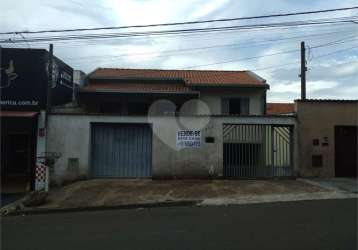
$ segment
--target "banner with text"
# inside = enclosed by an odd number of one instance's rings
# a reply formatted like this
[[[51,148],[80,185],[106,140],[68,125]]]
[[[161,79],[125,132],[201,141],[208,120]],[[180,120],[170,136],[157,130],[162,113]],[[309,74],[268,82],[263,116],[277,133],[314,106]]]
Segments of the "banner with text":
[[[200,148],[201,144],[201,131],[199,130],[179,130],[178,132],[177,130],[176,144],[177,148]]]

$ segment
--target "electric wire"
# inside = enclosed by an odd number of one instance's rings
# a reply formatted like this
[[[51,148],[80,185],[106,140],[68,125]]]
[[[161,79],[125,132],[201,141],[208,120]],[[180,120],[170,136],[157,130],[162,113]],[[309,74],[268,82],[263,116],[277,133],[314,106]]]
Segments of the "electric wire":
[[[349,17],[349,19],[345,18],[336,19],[338,18],[330,19],[320,19],[300,21],[289,22],[273,23],[253,24],[249,25],[242,25],[226,26],[206,28],[179,29],[173,30],[150,31],[142,32],[114,33],[100,34],[90,34],[70,35],[58,36],[36,37],[30,37],[25,41],[31,43],[44,41],[49,42],[53,41],[76,40],[102,39],[113,38],[133,37],[150,36],[164,35],[173,34],[194,33],[213,32],[225,30],[236,30],[259,29],[263,29],[273,27],[293,27],[311,25],[320,25],[350,23],[355,20],[358,20],[357,17]],[[21,43],[26,42],[21,39],[2,39],[0,43],[6,43],[10,42],[15,43]]]
[[[188,25],[208,23],[224,22],[235,21],[258,19],[270,18],[279,17],[284,17],[302,15],[307,15],[323,13],[343,11],[358,9],[358,6],[353,6],[349,7],[330,9],[326,9],[310,11],[300,12],[282,13],[266,15],[257,16],[241,17],[231,18],[215,19],[199,21],[178,22],[170,23],[163,23],[153,24],[139,25],[117,26],[106,27],[88,28],[66,29],[41,30],[37,31],[31,31],[26,30],[22,31],[0,32],[1,35],[6,34],[6,35],[13,34],[20,34],[18,33],[27,34],[50,33],[70,32],[89,31],[106,30],[136,28],[142,28],[164,26],[169,26]]]

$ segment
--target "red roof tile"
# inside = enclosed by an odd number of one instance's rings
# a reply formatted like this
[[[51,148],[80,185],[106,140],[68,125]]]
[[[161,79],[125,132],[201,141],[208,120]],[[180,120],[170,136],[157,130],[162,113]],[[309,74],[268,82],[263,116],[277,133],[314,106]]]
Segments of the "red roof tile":
[[[247,86],[245,85],[260,86],[267,86],[265,80],[250,71],[225,71],[203,70],[166,70],[144,69],[127,69],[105,68],[99,68],[90,74],[90,78],[94,79],[99,78],[149,78],[180,79],[184,80],[187,85],[240,85]]]
[[[267,103],[267,114],[270,115],[287,114],[291,114],[295,112],[295,108],[294,103]]]

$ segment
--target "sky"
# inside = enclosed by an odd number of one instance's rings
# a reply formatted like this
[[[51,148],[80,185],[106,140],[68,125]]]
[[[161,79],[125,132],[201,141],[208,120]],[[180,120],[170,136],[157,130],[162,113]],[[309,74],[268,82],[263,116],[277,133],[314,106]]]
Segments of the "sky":
[[[358,99],[358,24],[353,22],[344,24],[293,28],[278,28],[269,30],[251,31],[239,30],[227,32],[187,35],[158,36],[54,42],[54,54],[74,68],[89,73],[99,67],[169,69],[251,70],[266,80],[270,87],[268,94],[268,102],[291,102],[300,97],[300,50],[300,42],[305,41],[307,49],[307,98],[342,99]],[[257,0],[184,0],[179,1],[163,0],[93,0],[89,1],[71,0],[51,1],[41,0],[20,0],[14,1],[0,0],[0,32],[14,31],[105,27],[191,21],[252,16],[348,7],[358,5],[356,0],[273,0],[269,1]],[[273,18],[261,20],[235,21],[222,24],[203,24],[195,27],[214,27],[222,25],[243,25],[260,23],[358,16],[358,10],[347,11],[283,18]],[[16,47],[48,48],[48,43],[0,44],[4,47]],[[105,31],[109,33],[160,30],[159,28],[141,28],[122,31]],[[32,36],[24,33],[23,38],[19,35],[1,35],[0,39],[17,39],[28,38]],[[314,48],[321,45],[336,41],[340,43]],[[166,27],[161,29],[171,29],[176,27]]]

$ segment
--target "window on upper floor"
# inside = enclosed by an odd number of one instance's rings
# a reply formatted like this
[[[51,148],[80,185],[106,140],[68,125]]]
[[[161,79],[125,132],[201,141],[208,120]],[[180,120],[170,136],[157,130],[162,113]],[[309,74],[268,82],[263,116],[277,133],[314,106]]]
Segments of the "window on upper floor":
[[[101,102],[100,105],[100,112],[103,113],[108,113],[121,114],[122,112],[121,108],[122,108],[121,104],[116,102]]]
[[[249,98],[245,97],[242,97],[238,98],[223,98],[222,101],[222,114],[229,114],[244,115],[248,115],[249,113]]]
[[[149,104],[147,103],[135,102],[137,103],[128,103],[128,115],[147,115],[149,107]]]

